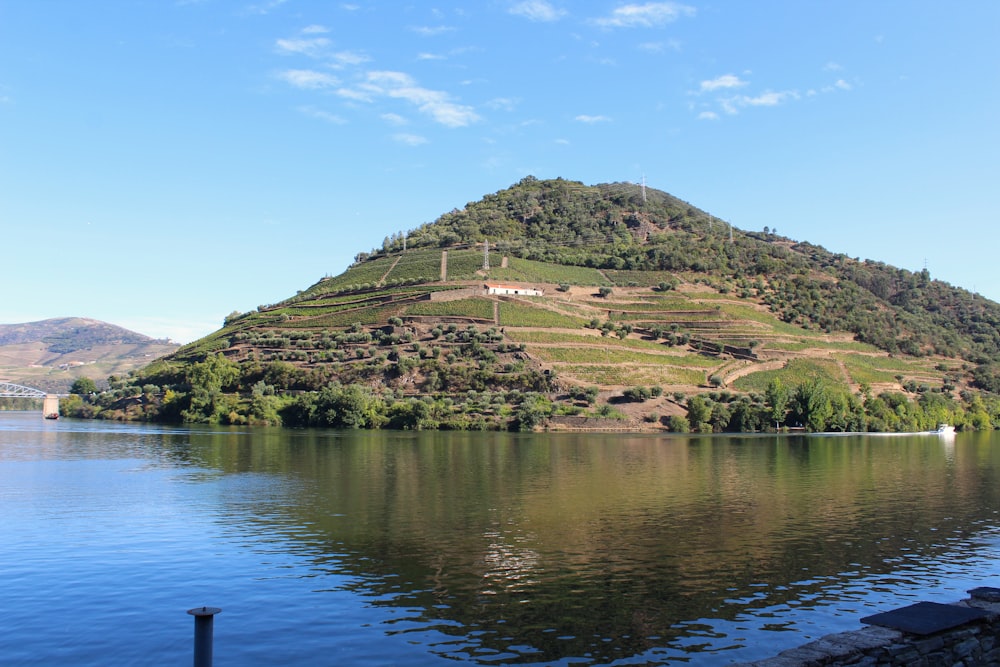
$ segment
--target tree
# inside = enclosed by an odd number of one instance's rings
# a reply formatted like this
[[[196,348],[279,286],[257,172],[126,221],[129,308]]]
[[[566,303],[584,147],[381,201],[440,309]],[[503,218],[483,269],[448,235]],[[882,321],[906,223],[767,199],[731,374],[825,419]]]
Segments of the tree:
[[[738,432],[754,432],[760,430],[766,415],[763,410],[757,406],[753,405],[748,397],[744,396],[737,402],[732,410],[730,420],[728,425],[730,430],[734,430]]]
[[[394,429],[417,430],[421,428],[422,423],[430,414],[430,407],[424,402],[415,398],[410,398],[393,403],[388,410],[388,426]]]
[[[95,382],[91,378],[83,377],[78,377],[72,384],[68,393],[80,395],[88,395],[97,393],[98,389]]]
[[[191,390],[189,395],[190,401],[189,408],[183,412],[184,421],[216,423],[229,411],[228,401],[223,400],[223,390],[234,386],[240,376],[239,365],[220,354],[208,356],[204,361],[193,364],[185,375]]]
[[[363,428],[378,428],[382,423],[382,401],[368,387],[356,384],[346,386],[334,385],[323,388],[316,399],[313,415],[313,425],[352,429]]]
[[[791,400],[793,416],[810,431],[817,432],[826,430],[834,412],[829,389],[821,379],[812,379],[798,386]]]
[[[697,431],[701,430],[703,424],[707,424],[711,416],[711,408],[703,397],[698,394],[689,398],[687,402],[689,427],[693,431]]]
[[[679,433],[686,433],[690,431],[688,420],[679,415],[671,415],[667,422],[667,427],[669,431]]]
[[[552,411],[552,407],[545,397],[539,394],[533,392],[526,395],[515,412],[513,423],[511,424],[512,430],[521,431],[530,431],[543,420],[550,416]]]
[[[605,298],[611,295],[612,291],[611,287],[601,286],[598,291],[600,297]]]
[[[789,399],[789,394],[788,390],[778,378],[774,378],[768,385],[765,391],[765,404],[768,408],[770,413],[769,416],[771,421],[778,425],[785,423],[786,411]]]

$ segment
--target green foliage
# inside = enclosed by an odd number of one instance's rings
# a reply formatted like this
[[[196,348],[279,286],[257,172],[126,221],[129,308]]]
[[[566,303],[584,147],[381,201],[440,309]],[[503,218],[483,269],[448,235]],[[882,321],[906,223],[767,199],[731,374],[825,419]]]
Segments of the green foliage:
[[[531,431],[543,420],[552,414],[552,403],[541,394],[529,393],[523,399],[515,412],[511,428],[518,431]]]
[[[194,422],[223,423],[227,414],[234,410],[233,398],[224,394],[224,390],[233,388],[240,375],[240,367],[220,353],[208,357],[203,361],[191,365],[187,370],[185,379],[189,389],[188,405],[182,414],[185,421]]]
[[[69,390],[70,394],[87,395],[97,393],[98,387],[93,379],[85,377],[78,377],[72,384]]]
[[[687,419],[690,431],[702,431],[706,430],[704,426],[709,421],[711,414],[711,409],[704,397],[697,395],[689,398],[687,402]]]
[[[425,402],[415,398],[411,398],[401,401],[395,402],[389,407],[387,427],[395,429],[406,430],[418,430],[424,427],[431,413],[430,406]]]
[[[667,421],[667,429],[672,432],[679,433],[688,433],[690,430],[690,426],[688,420],[679,415],[671,415]]]
[[[349,429],[370,428],[379,428],[385,421],[382,400],[367,387],[355,384],[344,386],[334,384],[324,388],[317,393],[304,394],[295,400],[282,411],[281,417],[288,426],[314,426]]]
[[[992,363],[990,364],[982,364],[973,369],[972,376],[976,384],[979,388],[992,393],[1000,393],[1000,363]]]
[[[786,413],[790,398],[790,392],[784,384],[779,378],[774,378],[768,383],[765,393],[765,402],[769,412],[768,417],[770,422],[777,424],[781,424],[785,422]]]

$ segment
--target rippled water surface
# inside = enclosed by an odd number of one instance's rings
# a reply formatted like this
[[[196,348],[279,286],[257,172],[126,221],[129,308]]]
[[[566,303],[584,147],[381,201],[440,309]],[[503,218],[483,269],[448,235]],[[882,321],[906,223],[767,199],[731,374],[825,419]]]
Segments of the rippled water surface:
[[[223,608],[215,620],[215,665],[447,665],[459,661],[481,664],[593,665],[722,664],[759,659],[829,633],[857,628],[861,617],[921,600],[952,602],[977,585],[1000,585],[1000,438],[992,434],[960,434],[950,441],[932,437],[722,437],[397,433],[179,428],[41,419],[37,413],[0,413],[0,609],[0,665],[191,664],[193,621],[184,611],[204,604]]]

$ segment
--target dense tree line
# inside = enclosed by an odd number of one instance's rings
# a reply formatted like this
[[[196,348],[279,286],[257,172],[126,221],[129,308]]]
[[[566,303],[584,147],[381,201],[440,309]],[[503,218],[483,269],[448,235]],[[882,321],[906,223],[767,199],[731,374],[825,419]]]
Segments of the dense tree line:
[[[398,357],[395,362],[375,358],[369,363],[330,365],[302,368],[283,361],[236,363],[222,354],[208,355],[204,360],[190,364],[156,364],[129,378],[112,378],[110,391],[93,394],[81,383],[80,392],[63,401],[63,414],[87,418],[132,419],[180,423],[255,424],[360,428],[522,429],[534,426],[557,409],[547,397],[554,391],[552,375],[521,367],[499,372],[476,362],[491,355],[472,334],[457,353],[466,355],[466,363],[430,358]],[[393,378],[414,370],[422,383],[405,391],[391,387]],[[377,392],[372,385],[384,387]]]
[[[813,380],[791,387],[774,379],[763,394],[740,395],[722,391],[692,396],[686,399],[687,417],[670,419],[668,425],[673,431],[716,432],[754,432],[792,428],[801,428],[810,432],[916,432],[933,430],[943,423],[970,430],[989,430],[1000,427],[1000,397],[966,394],[960,402],[940,392],[922,391],[915,400],[900,392],[886,392],[876,395],[863,388],[861,394],[853,394],[845,388],[819,380]]]
[[[532,429],[555,414],[579,414],[583,409],[573,403],[595,404],[597,388],[573,388],[560,403],[553,401],[555,390],[550,376],[535,372],[496,375],[474,367],[429,363],[423,367],[425,383],[419,396],[391,389],[376,391],[366,382],[350,382],[281,362],[238,364],[217,353],[189,366],[160,368],[141,377],[109,378],[110,390],[93,394],[91,383],[78,382],[77,393],[64,400],[63,413],[81,417],[124,418],[171,422],[231,424],[264,424],[308,427],[426,429]],[[983,430],[1000,427],[1000,396],[965,393],[959,401],[942,391],[916,389],[917,399],[896,391],[874,395],[864,386],[859,394],[818,379],[790,387],[775,379],[762,394],[734,394],[727,391],[714,391],[686,398],[687,417],[673,416],[665,422],[670,430],[704,432],[756,432],[798,427],[813,432],[879,432],[928,431],[945,422],[961,428]],[[624,390],[620,400],[639,403],[662,395],[662,387],[637,387]],[[602,404],[594,414],[610,416],[614,409]]]

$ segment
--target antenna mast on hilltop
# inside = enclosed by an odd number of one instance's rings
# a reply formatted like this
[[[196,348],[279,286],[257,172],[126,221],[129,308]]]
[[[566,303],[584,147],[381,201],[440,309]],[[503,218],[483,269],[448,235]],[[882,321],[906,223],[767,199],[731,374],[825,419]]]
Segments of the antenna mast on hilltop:
[[[489,248],[488,239],[484,241],[484,250],[483,271],[490,271],[489,258]]]
[[[646,182],[645,175],[643,174],[641,183],[640,187],[641,191],[641,195],[643,204],[645,205],[647,200],[646,195]]]

